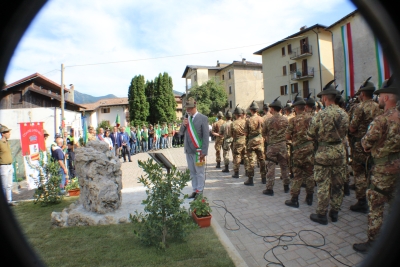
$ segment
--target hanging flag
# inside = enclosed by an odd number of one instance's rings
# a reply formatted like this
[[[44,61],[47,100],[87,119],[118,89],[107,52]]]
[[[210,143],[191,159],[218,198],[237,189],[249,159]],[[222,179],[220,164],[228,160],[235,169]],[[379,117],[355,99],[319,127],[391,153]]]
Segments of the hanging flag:
[[[120,118],[119,114],[117,114],[115,124],[116,122],[116,126],[119,127],[120,125]]]
[[[350,23],[347,23],[347,24],[341,27],[342,42],[343,46],[344,54],[345,79],[345,84],[346,100],[350,99],[348,98],[354,96],[354,88],[355,90],[354,81],[354,71],[353,52],[352,41],[351,28]]]
[[[390,78],[391,72],[387,58],[385,57],[381,46],[377,39],[375,38],[376,53],[376,57],[378,74],[378,88],[381,88],[383,81]]]
[[[83,126],[82,124],[83,132],[83,143],[86,144],[88,140],[88,130],[86,118],[87,117],[83,117]]]

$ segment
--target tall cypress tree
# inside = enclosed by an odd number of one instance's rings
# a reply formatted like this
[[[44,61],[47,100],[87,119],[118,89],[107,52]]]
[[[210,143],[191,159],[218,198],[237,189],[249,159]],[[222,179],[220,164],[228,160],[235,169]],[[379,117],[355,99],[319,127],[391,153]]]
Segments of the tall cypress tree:
[[[154,112],[155,118],[154,122],[172,122],[176,120],[176,104],[173,92],[173,86],[172,79],[166,72],[163,74],[159,74],[154,80],[154,92],[155,96],[154,107],[152,107],[152,112]]]
[[[155,84],[153,80],[149,80],[151,81],[146,81],[145,88],[145,94],[149,104],[149,115],[147,119],[148,122],[152,123],[156,123],[156,116],[154,111],[155,103],[157,97],[155,93]]]
[[[149,115],[149,104],[147,101],[145,93],[145,83],[144,76],[138,75],[133,78],[129,87],[128,93],[129,109],[131,125],[140,125],[147,120],[147,118]]]

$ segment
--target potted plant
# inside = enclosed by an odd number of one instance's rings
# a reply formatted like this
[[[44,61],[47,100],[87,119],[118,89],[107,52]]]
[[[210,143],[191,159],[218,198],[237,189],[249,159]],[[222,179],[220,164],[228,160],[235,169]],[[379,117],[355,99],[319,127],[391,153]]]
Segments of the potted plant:
[[[210,226],[212,216],[210,213],[212,210],[208,202],[207,198],[202,195],[204,194],[198,194],[195,199],[191,202],[190,203],[190,207],[192,211],[192,216],[195,221],[201,228]]]
[[[75,178],[71,179],[71,181],[65,186],[65,190],[68,192],[69,196],[79,196],[80,194],[80,189],[78,179],[76,176]]]

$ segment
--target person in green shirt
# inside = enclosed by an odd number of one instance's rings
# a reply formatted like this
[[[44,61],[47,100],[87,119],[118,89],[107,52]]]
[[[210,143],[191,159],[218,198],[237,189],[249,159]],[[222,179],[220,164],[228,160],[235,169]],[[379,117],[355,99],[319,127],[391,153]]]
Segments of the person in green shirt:
[[[156,150],[160,149],[160,148],[161,132],[159,124],[155,125],[155,144],[154,146]]]
[[[136,129],[137,141],[137,153],[140,153],[142,151],[141,148],[142,139],[141,136],[141,128],[139,128],[139,126],[136,127],[137,131]]]

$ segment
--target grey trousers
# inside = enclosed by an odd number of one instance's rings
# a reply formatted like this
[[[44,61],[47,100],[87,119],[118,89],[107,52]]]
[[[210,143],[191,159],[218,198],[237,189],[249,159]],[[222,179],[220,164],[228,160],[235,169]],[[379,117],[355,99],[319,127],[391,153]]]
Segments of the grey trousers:
[[[195,165],[196,159],[196,154],[186,154],[186,157],[189,170],[192,181],[192,186],[193,192],[199,191],[202,192],[204,188],[205,184],[205,165],[201,166],[200,167]]]

